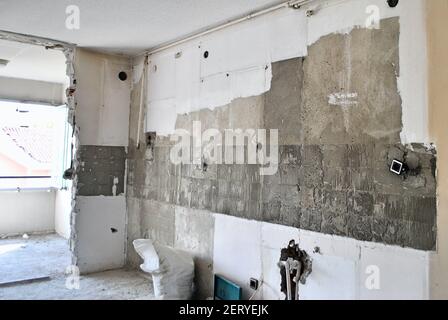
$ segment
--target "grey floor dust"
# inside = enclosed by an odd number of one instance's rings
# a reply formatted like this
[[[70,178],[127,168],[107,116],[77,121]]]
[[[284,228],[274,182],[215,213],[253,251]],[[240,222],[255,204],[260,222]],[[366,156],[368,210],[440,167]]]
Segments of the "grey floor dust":
[[[67,240],[55,234],[34,236],[32,234],[27,240],[20,237],[4,239],[0,240],[0,283],[14,281],[26,278],[48,276],[63,274],[66,267],[71,264],[71,259],[68,242]]]
[[[154,297],[151,283],[139,272],[120,269],[81,276],[79,280],[79,289],[68,289],[66,285],[67,279],[64,271],[71,263],[68,241],[58,236],[53,234],[52,235],[32,236],[28,239],[14,238],[0,240],[0,283],[29,278],[50,276],[50,280],[28,283],[0,286],[0,299],[25,299],[29,300],[38,299],[87,299],[91,300],[110,299],[153,299]]]

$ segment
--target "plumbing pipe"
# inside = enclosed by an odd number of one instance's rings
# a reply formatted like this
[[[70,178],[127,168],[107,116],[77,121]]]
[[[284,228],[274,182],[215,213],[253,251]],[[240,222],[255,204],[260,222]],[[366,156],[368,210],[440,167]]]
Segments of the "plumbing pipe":
[[[136,148],[139,149],[140,147],[140,139],[141,125],[141,121],[143,114],[143,104],[145,88],[146,76],[148,61],[148,56],[146,55],[144,59],[142,75],[141,83],[140,98],[139,105],[139,109],[138,124],[137,131]]]
[[[207,30],[197,33],[182,39],[171,42],[143,53],[144,54],[150,55],[170,48],[189,41],[197,38],[225,28],[260,16],[284,8],[292,8],[297,9],[304,5],[308,4],[316,0],[298,0],[290,1],[292,0],[282,3],[250,14],[211,28]]]

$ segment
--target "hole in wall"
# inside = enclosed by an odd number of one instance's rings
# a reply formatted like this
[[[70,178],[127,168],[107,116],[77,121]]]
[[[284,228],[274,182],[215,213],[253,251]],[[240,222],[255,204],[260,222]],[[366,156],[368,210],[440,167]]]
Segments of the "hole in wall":
[[[399,2],[399,0],[387,0],[388,5],[393,8],[397,6]]]
[[[153,161],[154,159],[154,147],[156,139],[156,132],[149,132],[145,133],[145,141],[146,145],[145,154],[145,158],[150,161]]]
[[[209,51],[205,51],[203,55],[205,59],[207,59],[209,55]]]
[[[280,259],[277,265],[280,269],[281,283],[281,290],[285,295],[287,300],[299,300],[299,283],[306,284],[306,279],[312,271],[312,261],[306,251],[299,248],[299,244],[294,241],[296,240],[290,240],[286,248],[281,248]]]
[[[127,73],[123,71],[121,71],[120,73],[119,71],[118,77],[121,81],[125,81],[127,78]]]
[[[156,133],[154,132],[147,132],[146,134],[145,132],[146,140],[146,146],[149,148],[153,147],[156,139]]]
[[[111,229],[110,227],[111,232],[113,233],[117,233],[119,231],[117,229],[112,227]]]

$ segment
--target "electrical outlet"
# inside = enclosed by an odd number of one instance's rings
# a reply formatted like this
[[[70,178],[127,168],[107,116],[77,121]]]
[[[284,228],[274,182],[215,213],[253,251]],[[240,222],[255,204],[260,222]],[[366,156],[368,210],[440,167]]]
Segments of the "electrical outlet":
[[[259,281],[258,280],[254,278],[250,278],[250,288],[254,290],[257,290],[259,285]]]
[[[403,173],[404,163],[400,161],[396,160],[393,160],[392,165],[391,163],[390,171],[395,174],[400,175]]]

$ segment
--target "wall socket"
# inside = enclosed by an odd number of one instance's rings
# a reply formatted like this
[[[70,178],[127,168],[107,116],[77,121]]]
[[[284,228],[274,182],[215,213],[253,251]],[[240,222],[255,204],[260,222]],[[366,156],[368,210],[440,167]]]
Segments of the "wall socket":
[[[254,278],[250,278],[250,288],[254,290],[257,290],[259,285],[259,281],[258,280]]]

